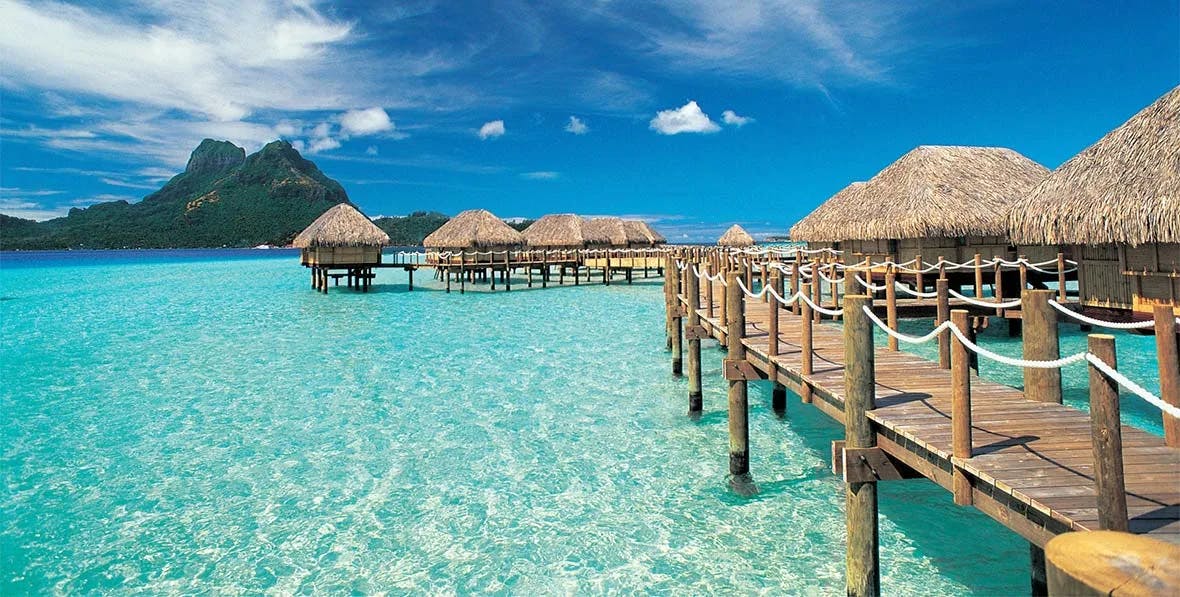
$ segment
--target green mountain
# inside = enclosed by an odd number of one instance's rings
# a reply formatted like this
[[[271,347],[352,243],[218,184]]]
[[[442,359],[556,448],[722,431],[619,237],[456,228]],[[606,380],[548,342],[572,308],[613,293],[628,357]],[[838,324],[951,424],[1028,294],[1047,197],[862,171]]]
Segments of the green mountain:
[[[67,216],[39,223],[0,215],[0,249],[197,247],[254,246],[262,243],[284,245],[330,206],[350,200],[340,184],[324,175],[315,164],[303,158],[287,141],[274,141],[251,155],[229,142],[205,139],[192,153],[184,172],[172,178],[160,189],[134,204],[123,201],[100,203],[84,209],[72,208]]]
[[[418,246],[422,244],[424,238],[436,230],[449,220],[449,216],[436,212],[417,211],[403,217],[383,217],[375,219],[374,223],[388,234],[392,245],[409,246]]]

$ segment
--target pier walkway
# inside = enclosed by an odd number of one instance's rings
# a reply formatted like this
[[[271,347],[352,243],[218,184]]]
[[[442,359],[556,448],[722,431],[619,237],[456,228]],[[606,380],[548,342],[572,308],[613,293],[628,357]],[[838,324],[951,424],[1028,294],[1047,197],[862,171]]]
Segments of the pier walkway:
[[[1071,530],[1100,529],[1090,415],[1061,404],[1031,401],[1019,390],[970,375],[971,457],[954,458],[952,442],[952,374],[935,363],[904,352],[875,348],[875,408],[866,413],[876,433],[877,446],[902,465],[907,476],[921,475],[951,491],[956,467],[969,477],[972,505],[1039,547],[1056,535]],[[843,421],[845,383],[843,330],[832,324],[812,325],[813,372],[803,374],[803,319],[774,301],[766,302],[744,297],[746,359],[763,376],[814,400],[813,404],[838,421]],[[1129,531],[1180,544],[1180,449],[1166,446],[1163,438],[1123,425],[1122,449]],[[718,316],[726,289],[715,280],[711,293],[702,287],[698,312],[701,325],[713,338],[725,342],[726,325]],[[779,307],[777,356],[769,356],[770,308]],[[711,295],[714,304],[711,310],[706,302]]]

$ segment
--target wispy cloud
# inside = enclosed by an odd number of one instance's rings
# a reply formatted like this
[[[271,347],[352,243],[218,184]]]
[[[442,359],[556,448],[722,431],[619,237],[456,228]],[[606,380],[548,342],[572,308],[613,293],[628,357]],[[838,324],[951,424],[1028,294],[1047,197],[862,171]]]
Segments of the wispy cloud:
[[[560,173],[553,171],[533,171],[531,172],[525,172],[520,174],[520,177],[531,180],[554,180],[560,177]]]
[[[589,132],[589,126],[582,120],[576,116],[571,115],[567,124],[564,129],[567,132],[576,135],[583,135]]]
[[[21,196],[0,196],[0,213],[14,217],[42,221],[65,216],[73,208],[81,208],[107,201],[132,201],[136,199],[130,196],[114,194],[101,194],[92,196],[72,199],[65,202],[50,205],[43,202],[27,199],[29,195]]]
[[[722,114],[722,121],[726,124],[741,127],[754,121],[753,118],[741,116],[737,114],[732,110],[724,110]]]
[[[506,132],[505,124],[503,120],[495,120],[484,123],[477,132],[478,137],[483,140],[497,138],[504,135]]]

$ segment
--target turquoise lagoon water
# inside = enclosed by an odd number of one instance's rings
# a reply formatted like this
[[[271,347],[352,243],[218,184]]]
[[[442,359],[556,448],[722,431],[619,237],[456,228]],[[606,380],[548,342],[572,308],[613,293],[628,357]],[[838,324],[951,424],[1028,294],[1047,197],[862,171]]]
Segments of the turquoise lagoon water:
[[[310,290],[308,275],[290,252],[227,251],[0,255],[0,477],[0,595],[53,592],[154,593],[473,593],[552,594],[620,592],[830,595],[843,593],[843,488],[828,469],[829,441],[843,436],[840,426],[794,399],[784,420],[769,412],[769,388],[759,382],[751,390],[752,469],[762,492],[752,499],[728,491],[726,421],[720,349],[705,349],[705,415],[699,422],[686,419],[686,383],[671,376],[663,341],[662,293],[658,283],[525,291],[520,281],[511,293],[406,292],[404,273],[383,270],[369,295],[340,290],[325,297]],[[888,594],[1017,594],[1027,592],[1027,543],[975,511],[952,506],[949,494],[926,481],[881,484],[882,584]]]

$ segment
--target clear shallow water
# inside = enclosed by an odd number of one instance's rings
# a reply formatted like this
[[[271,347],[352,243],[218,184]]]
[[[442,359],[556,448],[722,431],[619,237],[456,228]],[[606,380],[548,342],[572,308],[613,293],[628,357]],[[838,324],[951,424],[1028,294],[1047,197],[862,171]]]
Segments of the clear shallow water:
[[[271,252],[141,252],[0,257],[0,594],[59,592],[190,592],[597,593],[601,592],[839,594],[843,591],[843,487],[828,471],[829,442],[843,433],[832,421],[793,398],[786,421],[769,413],[769,387],[754,383],[751,392],[752,467],[762,494],[746,500],[727,491],[726,420],[720,349],[705,349],[705,415],[699,423],[686,420],[686,385],[671,376],[663,346],[661,289],[656,283],[525,291],[519,281],[511,294],[406,292],[402,272],[381,271],[373,293],[315,294],[295,255]],[[953,507],[948,493],[925,481],[882,484],[882,584],[888,594],[1011,594],[1027,592],[1027,544],[974,510]]]

